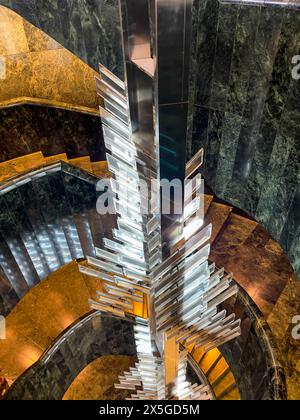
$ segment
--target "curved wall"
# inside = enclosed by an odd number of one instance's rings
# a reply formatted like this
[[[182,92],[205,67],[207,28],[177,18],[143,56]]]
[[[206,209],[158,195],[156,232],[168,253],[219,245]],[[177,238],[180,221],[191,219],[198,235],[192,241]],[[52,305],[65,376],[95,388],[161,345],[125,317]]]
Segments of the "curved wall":
[[[283,247],[296,271],[300,274],[299,180],[300,142],[299,138],[300,104],[300,83],[291,77],[293,56],[300,54],[300,11],[289,7],[258,6],[224,3],[214,0],[194,0],[193,57],[193,71],[191,83],[191,101],[194,105],[191,110],[191,136],[188,153],[196,152],[202,145],[205,149],[204,175],[210,186],[218,196],[242,209],[263,224],[268,231]],[[0,0],[1,4],[11,8],[58,41],[96,69],[98,61],[107,66],[118,75],[122,77],[123,68],[120,37],[120,29],[117,0],[79,1],[66,0],[62,3],[55,0],[18,0]]]
[[[90,155],[92,161],[100,161],[105,160],[105,149],[102,136],[102,127],[100,117],[69,110],[35,105],[22,105],[0,109],[0,162],[12,159],[36,152],[41,151],[45,157],[66,153],[69,159]]]
[[[104,355],[113,355],[136,356],[136,352],[133,327],[134,323],[128,320],[102,315],[97,312],[89,316],[82,319],[82,322],[76,322],[49,350],[44,353],[43,357],[14,383],[5,396],[5,400],[61,400],[74,380],[82,370],[94,360]]]
[[[286,379],[285,372],[281,364],[280,359],[279,351],[273,337],[270,329],[265,319],[252,300],[240,286],[237,297],[232,298],[226,302],[223,306],[229,313],[234,312],[241,320],[241,336],[222,346],[220,349],[227,361],[235,377],[242,400],[286,400],[287,396]]]
[[[104,355],[136,356],[136,352],[133,327],[135,322],[130,318],[125,319],[102,314],[98,311],[93,313],[78,320],[59,337],[41,357],[38,361],[16,380],[7,393],[5,399],[39,400],[44,399],[62,399],[66,392],[80,372],[94,360]],[[234,374],[242,400],[277,400],[286,399],[286,389],[284,372],[277,360],[276,351],[267,325],[249,298],[242,291],[236,301],[227,301],[226,307],[234,310],[242,319],[242,336],[236,340],[222,346],[222,352],[226,358]]]

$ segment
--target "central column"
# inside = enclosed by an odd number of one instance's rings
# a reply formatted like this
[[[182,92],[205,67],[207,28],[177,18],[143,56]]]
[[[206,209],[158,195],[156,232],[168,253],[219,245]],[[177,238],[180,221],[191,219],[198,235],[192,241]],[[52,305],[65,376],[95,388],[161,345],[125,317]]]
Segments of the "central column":
[[[191,12],[192,6],[192,0],[157,0],[157,28],[156,26],[158,69],[157,73],[158,95],[159,131],[160,151],[160,173],[161,179],[165,179],[171,182],[176,179],[181,181],[182,189],[180,208],[183,209],[186,160],[188,108],[190,59],[192,16]],[[168,258],[172,245],[182,237],[183,225],[182,221],[183,214],[162,214],[162,230],[163,256]],[[175,207],[178,196],[171,195],[171,200]]]
[[[172,184],[175,179],[182,189],[175,194],[173,188],[160,188],[160,194],[150,197],[161,229],[162,261],[169,256],[173,245],[181,239],[183,233],[184,185],[186,174],[186,157],[189,79],[192,8],[192,0],[120,0],[120,5],[125,63],[125,78],[127,86],[131,126],[133,137],[141,160],[147,163],[144,173],[149,186],[154,179],[159,183],[164,180]],[[165,366],[166,385],[172,384],[176,379],[178,362],[178,349],[175,342],[166,342],[163,335],[157,336],[155,319],[154,296],[153,290],[149,303],[149,309],[152,335],[160,352],[170,363]],[[162,202],[170,200],[170,212],[163,213]]]
[[[192,16],[192,0],[120,0],[121,10],[125,64],[125,72],[128,89],[132,128],[135,142],[140,145],[148,159],[148,164],[157,180],[180,180],[182,187],[180,199],[171,188],[171,214],[161,214],[162,253],[164,257],[169,257],[171,246],[181,238],[183,226],[182,220],[183,214],[178,212],[178,208],[183,209],[187,135],[189,78]],[[165,199],[163,189],[161,195],[161,200]],[[176,204],[177,215],[173,210]],[[158,207],[162,209],[161,204],[157,203]],[[177,199],[181,200],[180,206]]]

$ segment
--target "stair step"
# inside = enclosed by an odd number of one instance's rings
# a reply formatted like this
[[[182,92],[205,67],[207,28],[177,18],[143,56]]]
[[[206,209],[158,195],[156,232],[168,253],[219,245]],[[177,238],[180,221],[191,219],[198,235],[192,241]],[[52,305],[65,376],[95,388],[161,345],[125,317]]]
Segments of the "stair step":
[[[37,152],[17,158],[4,162],[0,163],[0,182],[2,182],[21,173],[42,165],[46,162],[42,153],[43,152]]]
[[[206,194],[204,196],[204,215],[205,217],[207,213],[212,202],[213,202],[214,196]]]
[[[212,202],[208,210],[206,215],[205,222],[206,225],[212,223],[213,228],[212,232],[211,243],[212,245],[216,239],[221,231],[226,225],[226,223],[233,209],[229,206],[215,202]]]
[[[19,299],[16,293],[12,287],[8,279],[0,265],[0,313],[2,316],[6,316],[16,305],[18,303]]]
[[[214,388],[227,376],[230,371],[229,367],[224,358],[220,359],[222,360],[219,360],[213,371],[211,371],[209,376],[208,377],[209,382],[211,383]]]
[[[200,367],[204,373],[205,375],[220,357],[220,351],[217,349],[213,349],[208,352],[200,359],[199,363]]]
[[[22,194],[25,189],[21,187],[13,190],[3,196],[4,200],[11,215],[12,221],[14,225],[18,230],[19,235],[22,240],[32,264],[38,277],[36,280],[36,284],[49,274],[49,268],[46,261],[34,231],[30,223],[26,214],[26,206]]]
[[[0,222],[0,265],[10,283],[11,286],[16,293],[19,299],[20,299],[27,293],[29,289],[24,277],[17,263],[14,258],[14,257],[3,236]]]
[[[14,202],[14,198],[16,198],[15,191],[11,191],[12,194],[9,193],[0,197],[0,204],[1,212],[0,217],[1,221],[0,224],[3,237],[13,256],[15,261],[19,267],[28,286],[28,288],[34,287],[39,281],[39,277],[22,239],[22,227],[20,221],[20,215],[14,212]]]
[[[207,371],[206,374],[207,377],[209,377],[212,372],[213,374],[214,369],[215,369],[219,362],[222,358],[223,357],[221,353],[220,353],[218,357],[215,360]]]
[[[47,228],[47,225],[42,211],[41,204],[39,197],[35,193],[34,186],[32,182],[19,187],[20,192],[23,198],[26,214],[30,224],[31,225],[45,261],[47,265],[48,271],[49,273],[59,268],[60,265],[59,258],[56,251],[55,246]]]
[[[97,162],[93,162],[91,163],[92,167],[92,170],[95,175],[100,178],[110,178],[111,176],[111,172],[109,171],[107,161],[101,161]]]
[[[33,189],[39,203],[39,207],[44,219],[46,231],[48,232],[48,236],[55,248],[51,247],[51,252],[50,256],[58,257],[58,266],[50,270],[51,272],[59,267],[68,263],[72,260],[69,248],[65,234],[61,225],[60,214],[60,204],[61,200],[60,195],[58,195],[51,184],[51,179],[58,179],[60,176],[60,172],[56,172],[46,177],[35,179],[32,182]]]
[[[194,348],[191,354],[195,361],[199,364],[204,356],[205,356],[205,354],[202,348],[200,347],[194,347]]]
[[[222,390],[221,386],[219,391],[219,389],[216,391],[215,389],[215,393],[217,400],[240,400],[240,394],[238,389],[236,383],[230,383],[232,384],[227,384],[229,385]]]
[[[65,236],[69,251],[71,260],[82,258],[84,256],[76,226],[73,218],[73,214],[65,188],[65,187],[61,173],[57,172],[48,176],[48,181],[51,193],[51,200],[54,207],[56,211],[57,219],[60,221],[60,225]]]
[[[92,164],[91,163],[90,156],[86,156],[78,158],[70,159],[69,158],[69,163],[83,170],[87,171],[91,173],[93,172]]]
[[[100,219],[100,215],[98,215],[95,207],[96,199],[96,187],[94,183],[88,183],[83,179],[75,177],[67,173],[62,172],[65,188],[73,215],[73,217],[77,230],[84,256],[85,255],[93,256],[95,254],[93,238],[102,232],[101,228],[99,228],[99,232],[92,232],[92,227],[90,223],[94,217]]]
[[[215,262],[217,266],[221,267],[225,267],[228,272],[233,271],[236,267],[236,261],[234,261],[234,257],[237,252],[239,248],[248,238],[256,227],[258,222],[255,222],[239,215],[231,213],[228,219],[226,224],[226,228],[222,231],[220,233],[215,241],[211,251],[211,260]]]
[[[69,161],[67,156],[66,153],[61,153],[63,154],[52,155],[54,156],[45,157],[46,164],[47,163],[51,163],[57,161],[62,161],[67,162]]]

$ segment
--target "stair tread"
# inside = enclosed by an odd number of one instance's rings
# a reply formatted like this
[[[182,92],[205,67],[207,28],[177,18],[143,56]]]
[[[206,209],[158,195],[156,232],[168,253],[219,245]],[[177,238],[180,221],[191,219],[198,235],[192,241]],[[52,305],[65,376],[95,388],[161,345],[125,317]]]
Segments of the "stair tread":
[[[208,372],[211,367],[219,357],[220,355],[220,351],[216,348],[212,350],[211,350],[203,356],[200,360],[200,367],[205,374]]]
[[[216,202],[212,202],[207,212],[205,220],[205,224],[213,223],[212,224],[213,228],[212,231],[211,244],[213,244],[216,239],[224,226],[226,223],[233,209],[232,207],[222,204]]]
[[[92,162],[92,169],[94,174],[98,177],[104,178],[111,177],[111,173],[108,168],[107,161],[101,161],[97,162]]]
[[[4,238],[1,228],[1,221],[0,224],[0,263],[11,285],[20,300],[28,291],[28,286],[22,273],[16,261],[15,260],[13,255]]]
[[[229,369],[229,367],[224,358],[222,357],[218,362],[212,371],[209,373],[208,378],[210,382],[210,383],[214,384],[214,383],[219,381],[222,376],[226,374],[226,373]]]
[[[219,389],[214,389],[214,392],[216,396],[217,400],[240,400],[240,394],[236,384],[233,379],[232,383],[227,382],[227,386],[220,387]]]
[[[85,156],[83,157],[69,159],[69,163],[81,169],[89,172],[93,172],[92,164],[91,163],[90,156]]]
[[[38,152],[30,154],[0,163],[0,181],[3,181],[14,176],[18,175],[18,174],[29,170],[41,165],[45,164],[45,159],[42,152]]]
[[[229,392],[225,394],[227,395],[221,396],[221,398],[219,399],[224,400],[230,400],[228,401],[235,400],[233,401],[241,400],[241,398],[237,387],[235,387]]]
[[[13,230],[20,239],[19,241],[19,253],[17,260],[23,255],[27,265],[27,276],[25,276],[25,272],[23,268],[24,277],[26,277],[29,285],[36,284],[49,273],[47,268],[43,260],[43,256],[33,229],[26,214],[26,207],[21,191],[24,191],[21,186],[21,189],[14,189],[4,196],[4,201],[9,209],[10,221],[10,225],[13,225]],[[29,272],[32,274],[28,277]]]
[[[63,154],[52,155],[54,156],[45,157],[45,159],[46,163],[50,163],[56,161],[62,161],[67,162],[69,161],[67,156],[66,153],[61,153]]]
[[[254,230],[258,224],[258,223],[236,214],[231,213],[227,221],[226,228],[220,233],[215,242],[212,248],[211,253],[211,259],[220,267],[224,266],[227,271],[231,271],[230,264],[233,259],[238,251],[239,247],[247,240]]]
[[[194,350],[193,348],[191,355],[192,353],[192,356],[197,363],[199,363],[201,359],[204,356],[204,352],[202,348],[198,347],[194,347]]]
[[[204,194],[204,215],[205,217],[207,213],[211,204],[212,203],[214,198],[213,195]]]

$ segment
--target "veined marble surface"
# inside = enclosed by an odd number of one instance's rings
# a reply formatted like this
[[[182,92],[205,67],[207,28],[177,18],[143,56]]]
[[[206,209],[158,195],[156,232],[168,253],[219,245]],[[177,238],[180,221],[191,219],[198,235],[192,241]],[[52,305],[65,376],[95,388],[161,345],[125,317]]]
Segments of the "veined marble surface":
[[[97,72],[42,31],[38,29],[10,9],[0,6],[0,56],[5,64],[5,77],[0,80],[0,108],[25,103],[38,103],[86,112],[97,114],[99,99],[96,92],[95,79]]]
[[[193,135],[190,153],[195,152],[201,147],[205,147],[204,175],[209,185],[219,197],[242,209],[264,225],[268,231],[282,246],[297,272],[300,273],[300,201],[300,81],[292,78],[292,58],[300,53],[300,11],[292,8],[285,7],[267,7],[222,3],[217,0],[202,0],[195,13],[195,24],[198,28],[197,41],[194,45],[194,60],[193,73],[195,89],[192,98],[194,104],[193,123]]]
[[[24,105],[0,109],[0,162],[2,162],[35,152],[42,151],[45,157],[51,156],[66,152],[69,159],[90,155],[92,161],[98,161],[105,160],[105,151],[102,136],[101,122],[99,117],[63,109],[30,105]]]
[[[273,236],[283,247],[296,271],[300,273],[299,175],[300,149],[299,123],[300,119],[300,81],[292,79],[292,58],[300,53],[300,11],[290,6],[285,7],[249,5],[245,2],[222,3],[218,0],[194,0],[193,53],[193,69],[190,98],[192,103],[191,128],[192,138],[189,144],[189,154],[204,146],[206,151],[204,174],[208,183],[218,196],[242,209],[262,223]],[[99,61],[119,76],[123,77],[123,64],[121,46],[118,0],[42,0],[0,0],[0,4],[12,8],[96,69]]]
[[[97,70],[99,62],[106,66],[117,75],[123,77],[123,65],[122,56],[120,24],[118,4],[118,0],[15,0],[1,0],[0,4],[10,8],[15,11],[26,19],[31,23],[41,29],[92,67]]]

